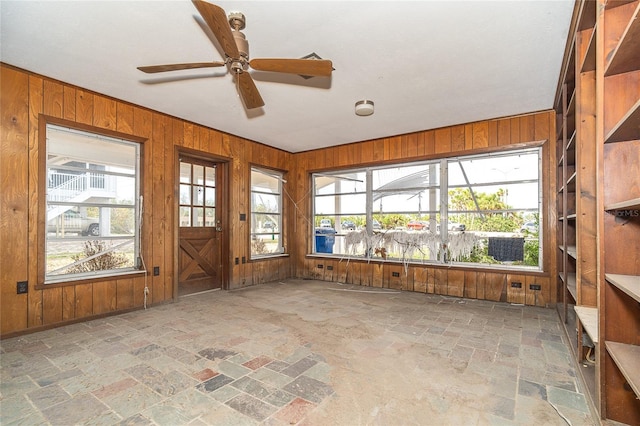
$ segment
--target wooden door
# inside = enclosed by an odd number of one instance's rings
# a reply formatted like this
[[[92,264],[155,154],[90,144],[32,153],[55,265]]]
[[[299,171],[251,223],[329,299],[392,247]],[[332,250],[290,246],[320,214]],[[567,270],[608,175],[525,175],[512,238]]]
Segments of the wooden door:
[[[178,296],[182,296],[223,287],[225,276],[223,256],[225,252],[224,230],[222,221],[223,175],[224,163],[211,162],[182,155],[179,160],[180,179],[179,186],[179,238],[178,261]]]

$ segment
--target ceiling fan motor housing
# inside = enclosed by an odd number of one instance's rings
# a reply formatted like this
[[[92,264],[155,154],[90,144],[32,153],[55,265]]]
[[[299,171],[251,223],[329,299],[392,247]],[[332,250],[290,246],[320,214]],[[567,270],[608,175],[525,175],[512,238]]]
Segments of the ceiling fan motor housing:
[[[240,53],[240,56],[246,60],[250,59],[249,58],[249,44],[245,37],[243,33],[239,31],[233,31],[233,36],[237,47]]]

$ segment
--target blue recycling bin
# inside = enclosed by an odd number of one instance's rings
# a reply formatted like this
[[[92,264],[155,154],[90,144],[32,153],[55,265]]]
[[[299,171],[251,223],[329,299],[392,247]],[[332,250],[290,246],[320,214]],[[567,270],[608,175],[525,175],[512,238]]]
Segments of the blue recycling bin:
[[[333,248],[335,241],[335,237],[336,231],[332,228],[315,228],[315,244],[317,253],[333,253]]]

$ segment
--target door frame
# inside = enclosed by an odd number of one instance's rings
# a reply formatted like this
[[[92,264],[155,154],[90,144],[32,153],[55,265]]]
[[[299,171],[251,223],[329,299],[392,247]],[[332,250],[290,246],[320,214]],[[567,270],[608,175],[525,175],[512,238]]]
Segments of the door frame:
[[[188,157],[198,160],[202,160],[214,163],[218,165],[216,172],[216,194],[221,189],[220,200],[224,207],[220,210],[216,204],[216,218],[221,220],[223,231],[221,231],[220,240],[221,242],[220,253],[222,259],[220,275],[222,289],[226,291],[229,287],[229,271],[230,267],[229,256],[230,232],[229,228],[230,210],[229,181],[230,158],[214,155],[210,153],[183,147],[175,147],[174,182],[174,199],[172,208],[174,213],[173,230],[173,250],[174,254],[173,263],[173,300],[178,301],[179,269],[179,263],[178,259],[179,249],[179,236],[180,230],[179,217],[180,197],[179,199],[180,183],[180,157]]]

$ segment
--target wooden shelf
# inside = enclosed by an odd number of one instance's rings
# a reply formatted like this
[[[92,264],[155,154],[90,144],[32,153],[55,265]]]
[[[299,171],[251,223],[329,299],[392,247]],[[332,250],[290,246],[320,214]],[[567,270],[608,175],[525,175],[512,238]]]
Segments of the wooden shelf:
[[[568,192],[575,192],[576,182],[576,178],[577,174],[575,171],[568,179],[566,186]]]
[[[566,250],[569,256],[575,259],[577,257],[576,246],[567,246],[567,250]],[[559,245],[559,249],[564,252],[565,251],[565,247],[561,245]]]
[[[619,343],[617,342],[605,341],[606,349],[636,395],[636,396],[640,397],[640,346]]]
[[[584,329],[595,344],[599,343],[598,342],[598,309],[593,307],[579,306],[575,306],[574,308],[579,319]]]
[[[605,143],[611,143],[635,140],[640,139],[640,100],[638,100],[629,110],[625,115],[614,127],[605,138]]]
[[[611,54],[611,58],[605,69],[605,76],[608,76],[625,73],[630,71],[640,69],[640,41],[640,18],[639,14],[640,10],[640,4],[637,4],[635,10],[616,47]]]
[[[612,205],[605,206],[605,210],[609,211],[628,210],[640,210],[640,198],[637,198],[629,200],[620,202],[611,204]]]
[[[575,273],[568,273],[567,276],[567,288],[569,292],[576,301],[577,299],[576,275]]]
[[[596,43],[595,39],[596,31],[595,29],[591,32],[591,36],[588,42],[587,52],[586,53],[582,63],[581,70],[582,73],[593,71],[596,69],[596,63],[595,59],[596,55]]]
[[[638,302],[640,303],[640,276],[625,275],[615,274],[605,274],[605,277],[608,282],[615,286]]]

